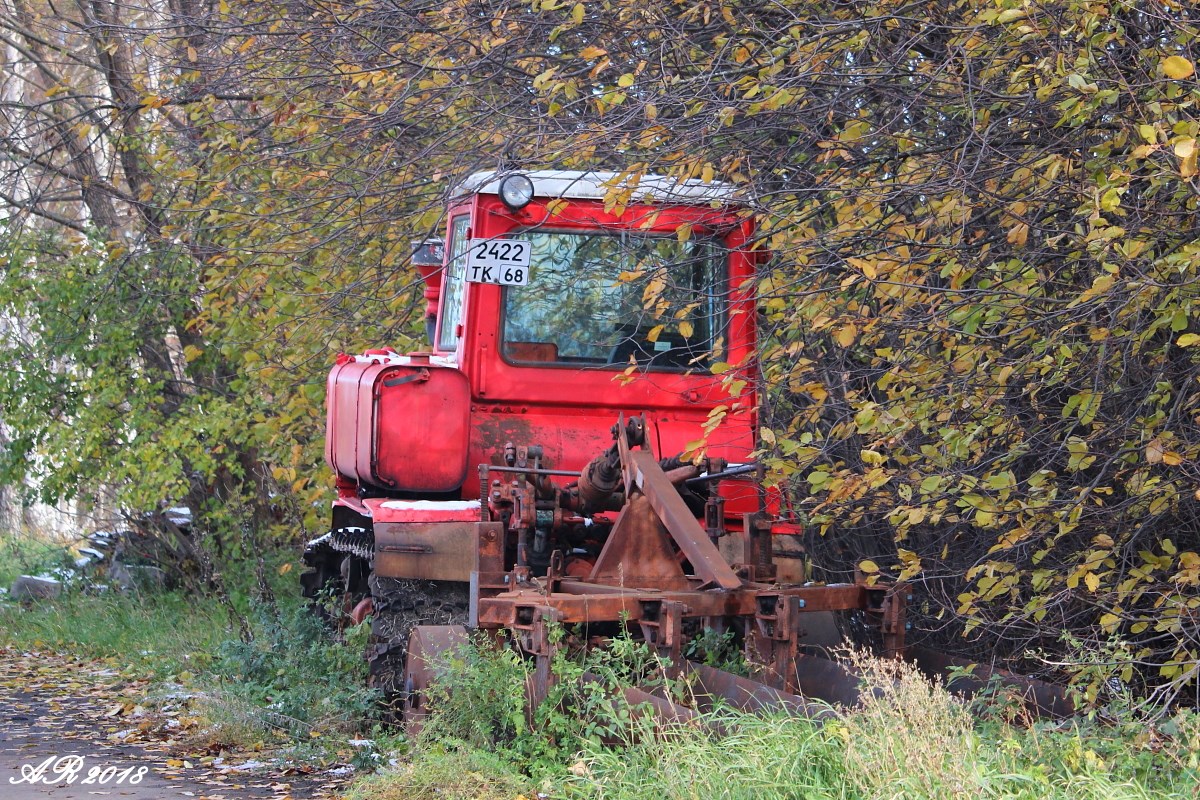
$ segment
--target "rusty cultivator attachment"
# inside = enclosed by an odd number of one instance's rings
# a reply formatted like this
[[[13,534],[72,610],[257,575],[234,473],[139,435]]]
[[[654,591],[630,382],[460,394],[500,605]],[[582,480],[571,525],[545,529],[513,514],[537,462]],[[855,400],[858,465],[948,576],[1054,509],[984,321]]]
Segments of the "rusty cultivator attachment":
[[[509,467],[481,466],[482,520],[474,526],[475,565],[470,577],[469,626],[508,640],[536,664],[529,699],[532,707],[545,698],[554,679],[550,664],[563,641],[555,629],[573,631],[572,639],[595,647],[614,635],[633,635],[659,654],[674,676],[688,671],[701,693],[746,709],[783,708],[807,714],[821,713],[808,698],[852,705],[858,694],[858,678],[808,645],[813,630],[829,626],[832,612],[853,612],[872,629],[885,657],[901,658],[904,652],[908,591],[904,584],[785,585],[774,582],[770,519],[762,512],[745,514],[742,530],[728,533],[703,526],[676,487],[700,471],[687,465],[666,471],[645,444],[643,419],[622,420],[614,428],[615,444],[585,468],[576,483],[556,492],[554,501],[539,501],[555,471],[540,468],[523,452],[526,462]],[[556,524],[583,523],[587,515],[605,508],[617,515],[597,557],[588,561],[568,561],[561,549],[553,552],[543,573],[535,575],[529,560],[537,533],[536,515],[558,517]],[[423,626],[412,629],[404,675],[406,720],[417,724],[424,713],[422,693],[431,679],[432,660],[437,651],[466,640],[464,626]],[[728,635],[742,646],[752,680],[686,661],[688,640],[708,630]],[[745,563],[729,563],[715,542],[719,535],[743,536]],[[648,693],[630,699],[655,705],[661,715],[676,716],[689,712]]]

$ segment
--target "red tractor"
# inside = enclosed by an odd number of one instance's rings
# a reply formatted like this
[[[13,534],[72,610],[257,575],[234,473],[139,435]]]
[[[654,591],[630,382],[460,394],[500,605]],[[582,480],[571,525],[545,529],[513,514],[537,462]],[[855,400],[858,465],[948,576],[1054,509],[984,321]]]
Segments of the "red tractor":
[[[757,434],[754,220],[726,184],[611,173],[541,172],[474,174],[459,185],[450,200],[445,242],[424,243],[415,253],[428,298],[430,352],[399,354],[387,348],[339,358],[328,379],[327,461],[338,476],[331,531],[307,547],[306,594],[333,589],[358,622],[370,615],[375,639],[372,672],[378,685],[400,693],[407,717],[420,717],[431,652],[460,641],[469,627],[503,634],[538,663],[533,700],[547,689],[555,624],[575,632],[577,642],[600,642],[620,629],[632,632],[685,670],[684,644],[705,629],[731,633],[777,699],[801,691],[839,698],[854,682],[829,673],[830,662],[804,654],[818,611],[852,611],[891,655],[903,652],[906,590],[900,585],[805,586],[795,527],[773,520],[752,459]],[[707,678],[722,695],[761,695],[762,684],[733,686],[724,673]]]

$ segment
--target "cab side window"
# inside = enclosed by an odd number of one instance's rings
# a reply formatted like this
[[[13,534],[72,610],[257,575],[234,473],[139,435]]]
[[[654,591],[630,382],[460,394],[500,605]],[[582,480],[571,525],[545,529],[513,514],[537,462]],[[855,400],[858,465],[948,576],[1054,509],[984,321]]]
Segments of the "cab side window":
[[[462,320],[462,314],[464,298],[464,276],[466,256],[469,244],[468,235],[469,216],[463,215],[455,218],[452,222],[448,257],[442,288],[443,299],[438,340],[438,349],[442,351],[454,351],[457,346],[457,329]]]

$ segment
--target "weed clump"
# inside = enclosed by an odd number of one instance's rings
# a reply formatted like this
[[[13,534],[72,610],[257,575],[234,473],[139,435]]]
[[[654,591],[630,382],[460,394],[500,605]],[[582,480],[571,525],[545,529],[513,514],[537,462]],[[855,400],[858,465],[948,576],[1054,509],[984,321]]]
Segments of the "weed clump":
[[[321,621],[301,606],[285,612],[262,612],[253,627],[257,633],[251,641],[227,640],[221,643],[211,669],[219,682],[209,702],[213,719],[230,725],[278,731],[300,739],[322,731],[354,732],[370,721],[378,707],[378,693],[366,687],[366,663],[363,657],[370,631],[367,623],[345,630],[342,644],[332,639]]]
[[[559,648],[551,663],[554,682],[546,699],[530,713],[527,708],[526,689],[533,679],[533,664],[514,649],[485,636],[478,636],[468,645],[444,655],[435,668],[440,677],[430,689],[426,702],[431,714],[420,735],[418,746],[424,749],[449,745],[491,750],[529,775],[544,776],[558,774],[583,751],[637,740],[643,729],[637,710],[624,701],[621,690],[632,685],[665,684],[664,664],[648,647],[623,635],[612,639],[606,649],[586,651],[565,645]]]

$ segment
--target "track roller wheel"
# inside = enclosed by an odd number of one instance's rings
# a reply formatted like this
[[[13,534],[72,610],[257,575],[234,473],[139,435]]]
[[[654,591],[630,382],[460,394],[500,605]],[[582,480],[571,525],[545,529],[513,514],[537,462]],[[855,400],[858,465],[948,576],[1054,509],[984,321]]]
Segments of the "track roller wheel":
[[[402,711],[403,723],[410,736],[416,736],[420,731],[428,715],[428,710],[426,705],[428,688],[438,676],[441,657],[450,650],[465,645],[468,641],[467,629],[461,625],[445,625],[441,626],[416,626],[411,629],[408,641],[405,665],[402,678],[403,694]]]

